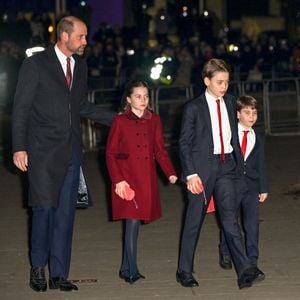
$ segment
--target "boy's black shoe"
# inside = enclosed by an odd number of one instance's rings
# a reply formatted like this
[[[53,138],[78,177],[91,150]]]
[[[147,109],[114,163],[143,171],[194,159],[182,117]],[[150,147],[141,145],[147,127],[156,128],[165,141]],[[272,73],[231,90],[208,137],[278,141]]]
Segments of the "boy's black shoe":
[[[182,286],[187,287],[194,287],[199,286],[198,282],[196,280],[190,272],[186,272],[180,271],[182,272],[177,271],[176,276],[177,282],[179,282]]]
[[[265,279],[265,275],[261,270],[256,267],[252,267],[247,269],[242,273],[242,274],[238,280],[238,285],[240,289],[247,288],[245,287],[250,287],[254,284],[262,281]]]
[[[231,257],[228,255],[223,255],[220,251],[219,253],[219,264],[222,269],[228,270],[232,269],[232,264]]]

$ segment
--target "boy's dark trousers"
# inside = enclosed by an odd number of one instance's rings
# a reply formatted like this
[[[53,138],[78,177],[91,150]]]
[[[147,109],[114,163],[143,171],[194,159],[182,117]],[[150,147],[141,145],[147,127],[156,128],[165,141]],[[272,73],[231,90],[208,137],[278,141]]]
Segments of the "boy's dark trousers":
[[[239,189],[237,195],[237,215],[241,217],[241,226],[243,227],[245,243],[247,256],[250,261],[251,265],[257,266],[257,262],[259,253],[258,243],[259,239],[259,197],[258,193],[255,193],[248,190]],[[221,254],[228,256],[230,256],[230,252],[225,238],[224,232],[225,231],[221,230],[220,235],[220,246],[219,246]]]
[[[221,162],[220,155],[214,155],[211,162],[212,170],[210,176],[205,184],[206,199],[210,199],[213,194],[216,207],[219,213],[221,225],[224,229],[224,232],[236,270],[238,277],[247,269],[251,266],[244,249],[243,239],[241,233],[237,220],[236,209],[235,194],[236,164],[232,154],[227,154],[225,162]],[[181,248],[178,269],[179,272],[193,272],[194,256],[201,228],[206,212],[207,204],[205,206],[203,194],[197,195],[188,192],[188,204],[184,228],[182,235]]]

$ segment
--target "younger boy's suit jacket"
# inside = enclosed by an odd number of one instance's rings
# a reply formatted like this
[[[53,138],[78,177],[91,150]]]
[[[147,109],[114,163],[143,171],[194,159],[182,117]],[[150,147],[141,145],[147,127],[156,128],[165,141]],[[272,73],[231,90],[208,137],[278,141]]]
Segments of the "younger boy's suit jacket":
[[[248,190],[252,193],[268,193],[268,184],[266,168],[265,159],[265,139],[263,135],[259,133],[255,132],[256,137],[255,144],[252,150],[248,156],[245,161],[240,150],[239,155],[238,174],[244,177]]]

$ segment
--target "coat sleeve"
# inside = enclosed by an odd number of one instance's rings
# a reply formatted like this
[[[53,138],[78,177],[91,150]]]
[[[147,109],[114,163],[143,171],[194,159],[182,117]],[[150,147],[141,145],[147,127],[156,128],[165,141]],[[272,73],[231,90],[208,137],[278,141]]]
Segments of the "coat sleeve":
[[[112,121],[116,113],[111,110],[107,109],[105,109],[92,103],[90,103],[85,97],[85,99],[81,101],[80,115],[83,117],[91,119],[100,124],[108,126],[111,126]]]
[[[239,154],[240,153],[241,154],[240,150],[240,146],[238,136],[238,122],[236,112],[236,98],[231,95],[227,95],[224,99],[226,101],[226,105],[229,119],[230,121],[230,125],[232,134],[232,138],[231,143],[233,147],[235,154],[236,152],[236,158]],[[240,156],[243,163],[243,156],[240,155]]]
[[[172,175],[176,175],[176,173],[172,163],[166,150],[164,144],[163,136],[162,131],[162,127],[161,122],[159,117],[157,115],[155,130],[154,137],[155,135],[154,148],[155,158],[159,164],[162,169],[164,173],[168,178]]]
[[[262,193],[267,193],[268,191],[268,182],[266,169],[265,158],[265,140],[264,136],[260,135],[256,136],[258,137],[260,141],[259,154],[259,160],[258,164],[259,168],[259,177],[260,183],[259,192]]]
[[[195,131],[196,133],[195,126],[196,122],[195,121],[195,110],[194,106],[190,104],[185,105],[182,118],[181,128],[179,141],[180,155],[181,165],[183,174],[182,175],[184,179],[189,175],[197,173],[195,165],[193,161],[192,148],[193,142],[195,138]]]
[[[39,78],[39,74],[37,66],[34,60],[30,59],[25,59],[22,65],[19,73],[19,77],[17,85],[14,99],[14,103],[12,119],[12,130],[13,148],[13,152],[20,151],[27,151],[27,137],[29,123],[32,104],[35,97],[36,90],[38,85]]]
[[[100,124],[108,126],[111,126],[112,121],[116,113],[112,111],[98,106],[90,102],[89,102],[87,94],[88,94],[88,89],[86,84],[86,88],[85,95],[81,100],[80,105],[80,114],[82,117],[91,119]],[[87,84],[87,67],[85,63],[81,62],[81,67],[83,71],[81,71],[81,74],[85,74],[85,81]]]
[[[120,134],[121,134],[119,120],[118,118],[115,118],[110,129],[107,143],[106,148],[106,162],[107,166],[111,179],[112,183],[115,184],[124,180],[126,179],[123,175],[122,169],[120,165],[120,160],[117,159],[117,156],[120,152],[119,146]]]

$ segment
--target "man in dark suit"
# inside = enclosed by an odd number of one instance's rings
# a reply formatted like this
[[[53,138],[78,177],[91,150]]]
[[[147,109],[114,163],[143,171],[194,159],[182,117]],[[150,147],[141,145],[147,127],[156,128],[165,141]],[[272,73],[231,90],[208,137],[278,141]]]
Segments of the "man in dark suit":
[[[259,203],[264,202],[267,198],[268,184],[265,164],[264,145],[264,137],[253,129],[253,125],[257,122],[257,111],[258,105],[256,99],[251,96],[246,95],[238,98],[236,108],[237,106],[238,130],[239,142],[241,146],[241,150],[236,154],[239,154],[238,173],[240,174],[237,186],[238,187],[237,202],[237,214],[241,213],[241,221],[243,225],[246,249],[246,252],[252,266],[257,268],[257,274],[259,278],[265,278],[265,274],[257,267],[257,263],[259,254]],[[220,255],[226,259],[227,264],[220,264],[223,269],[229,269],[225,267],[231,263],[230,253],[223,232],[221,232]]]
[[[32,208],[32,216],[30,250],[31,265],[30,278],[30,287],[38,292],[46,291],[47,285],[44,269],[47,264],[49,268],[49,288],[66,291],[77,290],[77,286],[67,280],[70,264],[73,228],[80,171],[82,163],[82,155],[80,117],[86,117],[107,125],[111,123],[113,116],[112,112],[102,110],[87,101],[87,67],[85,62],[81,57],[87,44],[87,27],[82,21],[75,17],[69,16],[60,20],[57,26],[57,43],[42,52],[24,60],[20,73],[15,95],[13,115],[13,162],[22,171],[28,171],[29,187],[29,204]]]
[[[181,131],[179,141],[181,162],[183,174],[183,180],[187,182],[188,196],[188,201],[185,222],[182,235],[179,262],[176,276],[177,280],[182,286],[189,287],[199,286],[192,273],[194,269],[194,257],[201,227],[205,216],[208,203],[213,195],[219,217],[238,277],[239,288],[250,287],[256,280],[256,274],[246,255],[239,226],[238,226],[235,208],[235,189],[234,185],[236,178],[236,160],[234,156],[238,148],[236,119],[233,98],[226,94],[229,83],[229,67],[222,59],[212,59],[205,64],[202,75],[206,86],[206,91],[199,97],[186,104],[183,114]]]

